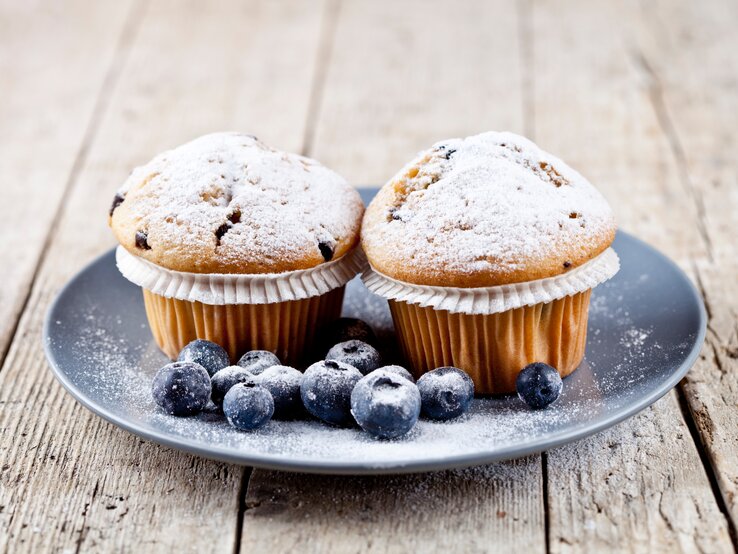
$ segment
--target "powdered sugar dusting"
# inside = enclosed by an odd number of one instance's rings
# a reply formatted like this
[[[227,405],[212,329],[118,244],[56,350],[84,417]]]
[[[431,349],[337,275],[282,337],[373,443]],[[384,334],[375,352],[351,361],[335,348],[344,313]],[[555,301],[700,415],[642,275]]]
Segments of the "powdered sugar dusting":
[[[531,411],[514,396],[474,399],[470,413],[447,424],[421,420],[408,436],[392,441],[377,441],[357,429],[335,429],[314,421],[288,422],[273,421],[256,433],[237,432],[212,408],[197,417],[179,418],[159,412],[151,397],[150,386],[156,370],[168,361],[155,346],[146,323],[140,291],[117,273],[112,254],[101,260],[77,284],[73,283],[50,313],[48,348],[69,386],[88,403],[142,433],[159,433],[187,448],[204,450],[215,456],[289,467],[353,468],[414,466],[434,463],[449,465],[460,458],[489,459],[516,456],[522,451],[545,447],[552,440],[565,442],[596,425],[608,425],[618,416],[677,377],[678,368],[694,350],[699,327],[684,323],[694,316],[687,291],[669,266],[642,254],[648,251],[632,239],[623,239],[619,247],[624,270],[592,293],[586,361],[565,380],[561,397],[545,410]],[[370,294],[357,278],[348,284],[343,316],[363,318],[375,329],[386,364],[398,361],[397,346],[386,301]]]
[[[272,149],[252,136],[235,133],[214,133],[197,139],[157,156],[147,164],[134,170],[117,193],[122,201],[113,211],[113,227],[119,240],[128,250],[170,269],[181,271],[216,273],[261,273],[302,269],[306,258],[317,264],[342,254],[356,242],[363,207],[359,194],[341,177],[312,159]],[[144,234],[148,249],[135,246],[134,235],[139,231]]]
[[[516,274],[550,262],[556,269],[547,276],[557,274],[580,263],[603,249],[614,236],[615,225],[611,209],[600,193],[583,177],[559,159],[539,149],[535,144],[515,134],[490,132],[462,139],[446,140],[421,153],[383,189],[368,210],[361,238],[370,261],[382,272],[395,277],[383,264],[385,257],[394,261],[404,260],[418,271],[463,274],[492,273],[510,275],[513,283]]]

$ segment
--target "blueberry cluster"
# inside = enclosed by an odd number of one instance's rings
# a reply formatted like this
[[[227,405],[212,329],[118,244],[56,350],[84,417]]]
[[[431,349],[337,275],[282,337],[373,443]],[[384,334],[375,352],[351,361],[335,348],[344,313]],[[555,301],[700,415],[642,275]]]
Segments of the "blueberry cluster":
[[[265,426],[272,418],[286,420],[299,419],[309,414],[328,424],[340,427],[351,427],[357,424],[370,435],[383,439],[393,439],[407,434],[421,417],[438,421],[450,420],[467,412],[474,397],[474,383],[467,373],[455,367],[441,367],[423,374],[416,382],[408,370],[398,365],[382,365],[382,356],[370,342],[376,342],[375,336],[368,324],[356,319],[342,318],[332,323],[323,334],[336,341],[328,349],[324,359],[313,363],[303,373],[294,368],[283,365],[273,352],[261,350],[248,351],[233,366],[225,349],[212,342],[199,339],[187,345],[180,354],[177,361],[161,368],[153,380],[152,391],[156,403],[167,413],[179,416],[194,415],[203,410],[209,401],[222,410],[229,423],[239,430],[253,430]],[[556,369],[543,363],[533,363],[522,369],[517,379],[517,394],[531,408],[542,409],[557,399],[562,389],[562,381]]]
[[[222,347],[210,341],[198,339],[187,345],[181,352],[177,361],[161,368],[155,376],[152,386],[153,399],[167,413],[179,416],[195,415],[204,409],[209,401],[222,410],[228,422],[236,428],[242,430],[253,430],[262,427],[272,419],[293,419],[305,413],[300,398],[300,387],[303,376],[297,369],[281,365],[279,358],[271,352],[259,350],[248,352],[242,356],[237,365],[232,365],[228,355]]]

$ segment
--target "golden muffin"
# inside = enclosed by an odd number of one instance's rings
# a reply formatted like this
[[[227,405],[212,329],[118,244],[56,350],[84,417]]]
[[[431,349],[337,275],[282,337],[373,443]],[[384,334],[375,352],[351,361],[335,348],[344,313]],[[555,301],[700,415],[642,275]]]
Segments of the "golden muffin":
[[[272,149],[252,136],[235,133],[209,134],[161,154],[143,166],[135,169],[116,194],[109,215],[110,225],[121,246],[117,253],[118,265],[125,277],[143,287],[147,313],[157,344],[173,359],[189,341],[202,337],[222,345],[233,358],[250,349],[272,350],[286,363],[296,363],[317,326],[340,315],[344,286],[361,268],[361,254],[357,248],[363,207],[359,194],[342,177],[312,159]]]
[[[612,276],[618,269],[617,255],[609,248],[617,228],[608,202],[584,177],[525,138],[511,133],[490,132],[466,138],[441,141],[419,155],[384,186],[369,206],[363,219],[362,244],[371,267],[364,275],[368,288],[388,299],[401,346],[416,375],[437,367],[451,364],[469,372],[479,393],[511,393],[518,371],[534,360],[551,364],[565,377],[579,365],[584,355],[589,298],[592,287]]]

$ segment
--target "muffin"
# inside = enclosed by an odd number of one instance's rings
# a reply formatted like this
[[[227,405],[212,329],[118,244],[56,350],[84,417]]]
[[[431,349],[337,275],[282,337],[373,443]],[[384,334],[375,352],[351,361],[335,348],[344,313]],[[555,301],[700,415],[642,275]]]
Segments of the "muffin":
[[[233,359],[251,349],[271,350],[286,364],[297,364],[319,325],[340,316],[345,284],[361,270],[364,261],[358,244],[363,205],[358,193],[343,178],[312,159],[272,149],[251,135],[215,132],[161,154],[142,167],[136,168],[118,191],[110,208],[109,223],[120,244],[116,257],[121,273],[142,288],[149,323],[158,346],[173,360],[184,345],[199,337],[222,345]]]
[[[368,208],[363,219],[362,244],[370,265],[363,278],[369,289],[388,299],[401,348],[416,377],[436,367],[452,365],[465,370],[472,376],[477,392],[486,394],[514,392],[517,373],[526,365],[535,361],[551,364],[565,377],[583,361],[591,289],[618,272],[618,257],[610,247],[617,228],[608,202],[584,177],[525,138],[511,133],[490,132],[466,138],[441,141],[417,156],[381,189]]]

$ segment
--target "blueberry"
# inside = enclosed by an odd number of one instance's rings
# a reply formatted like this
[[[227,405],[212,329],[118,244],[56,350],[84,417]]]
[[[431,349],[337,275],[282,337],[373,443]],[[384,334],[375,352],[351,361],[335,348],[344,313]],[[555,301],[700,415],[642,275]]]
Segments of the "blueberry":
[[[207,371],[197,363],[189,362],[175,362],[162,367],[157,373],[152,384],[152,394],[155,401],[167,413],[178,416],[187,416],[197,414],[206,406],[211,394],[211,384]]]
[[[239,366],[230,366],[220,370],[212,376],[211,381],[212,388],[211,397],[213,401],[217,406],[222,407],[224,397],[231,388],[238,383],[249,382],[255,382],[255,376],[246,369]]]
[[[398,365],[387,365],[389,366],[384,366],[374,371],[384,370],[404,378],[411,382],[411,383],[415,383],[415,379],[409,371],[403,367]]]
[[[381,357],[378,351],[374,347],[360,340],[351,340],[334,345],[328,352],[325,359],[340,361],[356,367],[364,376],[381,366]]]
[[[534,409],[539,409],[544,408],[556,400],[559,396],[562,390],[563,384],[562,380],[557,370],[551,366],[544,363],[537,362],[528,365],[521,370],[516,379],[516,389],[519,397],[530,407]]]
[[[339,426],[353,426],[353,419],[350,412],[351,404],[351,393],[356,383],[362,378],[362,374],[353,366],[334,360],[316,362],[305,371],[300,389],[302,401],[305,407],[311,414],[325,422]]]
[[[282,365],[278,357],[270,351],[262,350],[253,350],[244,354],[239,360],[237,365],[247,369],[253,374],[257,375],[261,373],[266,369],[273,366]]]
[[[456,367],[442,367],[422,375],[418,380],[417,385],[419,389],[422,401],[422,413],[424,417],[439,420],[448,420],[460,416],[468,410],[474,394],[474,384],[468,374]]]
[[[295,368],[279,365],[267,368],[260,374],[256,378],[257,383],[269,391],[274,401],[274,419],[296,419],[305,413],[299,389],[303,379],[303,374]]]
[[[234,385],[225,396],[223,402],[223,411],[229,423],[234,427],[240,430],[254,430],[264,426],[271,418],[274,412],[274,402],[269,391],[253,382],[245,382]]]
[[[197,363],[204,367],[210,376],[212,376],[221,369],[230,366],[230,360],[226,351],[220,346],[213,342],[201,339],[196,339],[185,346],[179,354],[177,361],[184,361]]]
[[[390,439],[400,437],[410,431],[417,422],[421,408],[421,397],[417,386],[398,374],[384,369],[379,369],[364,377],[357,383],[351,395],[351,412],[359,425],[367,432],[373,436],[384,439]]]
[[[319,342],[321,349],[319,355],[323,355],[326,351],[336,344],[351,340],[360,340],[366,343],[377,345],[377,340],[375,334],[369,325],[361,320],[353,318],[339,318],[330,323],[322,330]]]

